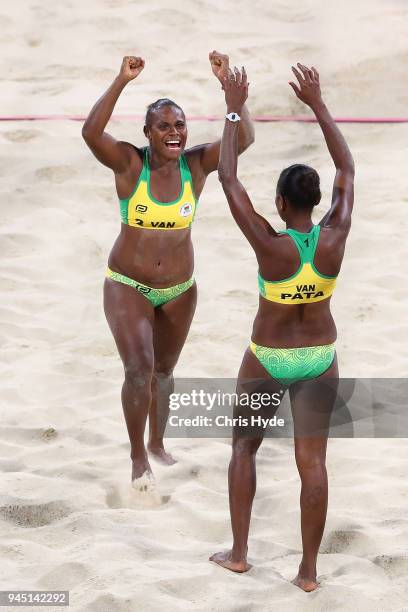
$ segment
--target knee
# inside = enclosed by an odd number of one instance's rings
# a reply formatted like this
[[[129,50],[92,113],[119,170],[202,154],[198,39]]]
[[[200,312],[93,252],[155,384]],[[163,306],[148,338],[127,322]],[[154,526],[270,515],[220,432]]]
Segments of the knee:
[[[301,503],[302,507],[309,510],[316,511],[322,508],[322,503],[324,506],[327,502],[327,490],[324,484],[318,484],[314,483],[313,485],[309,485],[304,488],[302,486]]]
[[[318,472],[323,472],[325,469],[325,457],[324,453],[320,452],[312,452],[306,448],[296,449],[295,455],[297,467],[301,476],[306,475],[311,472],[315,473]]]
[[[140,359],[136,360],[132,360],[124,364],[125,382],[131,386],[134,390],[142,390],[145,388],[150,388],[152,376],[152,366],[147,359]]]
[[[164,362],[156,362],[154,366],[154,377],[159,381],[165,381],[165,380],[173,377],[173,373],[174,367],[175,366],[167,364]]]
[[[262,441],[262,438],[248,438],[242,437],[234,439],[232,448],[232,452],[233,456],[238,457],[246,456],[255,457],[258,449]]]

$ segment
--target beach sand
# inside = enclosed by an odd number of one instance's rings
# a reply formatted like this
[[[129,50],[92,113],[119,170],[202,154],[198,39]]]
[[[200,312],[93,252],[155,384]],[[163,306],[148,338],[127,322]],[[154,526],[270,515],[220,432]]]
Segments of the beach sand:
[[[79,121],[0,123],[2,191],[1,254],[1,302],[0,559],[1,589],[71,590],[71,609],[101,612],[207,610],[223,612],[361,610],[375,612],[408,611],[408,539],[407,456],[405,439],[334,439],[329,441],[328,462],[330,489],[328,518],[318,563],[321,587],[307,595],[291,584],[301,557],[299,490],[292,439],[266,440],[258,455],[258,486],[250,532],[249,561],[255,566],[247,575],[235,575],[207,562],[209,555],[230,545],[227,480],[230,443],[222,439],[170,439],[167,445],[179,462],[170,468],[154,465],[158,493],[148,501],[130,488],[129,445],[120,402],[122,367],[102,310],[102,284],[108,253],[119,229],[119,212],[111,172],[97,162],[81,140]],[[406,75],[408,43],[404,32],[408,11],[405,1],[292,2],[196,1],[169,6],[164,0],[152,4],[113,0],[48,4],[41,0],[19,1],[2,10],[2,114],[87,113],[115,76],[124,54],[143,55],[147,68],[124,92],[115,112],[143,114],[147,104],[161,96],[173,97],[189,115],[224,114],[223,95],[207,61],[212,48],[230,54],[232,64],[245,65],[251,82],[248,106],[254,114],[308,113],[289,89],[290,65],[298,61],[318,66],[326,102],[334,115],[403,116],[408,106]],[[407,377],[407,262],[407,159],[408,125],[343,125],[356,162],[356,195],[352,229],[332,306],[339,333],[337,348],[342,377]],[[235,377],[248,342],[257,305],[256,260],[231,217],[216,174],[212,174],[204,190],[193,230],[199,298],[196,315],[175,375],[179,377]],[[256,123],[256,144],[240,159],[239,174],[258,211],[282,229],[274,208],[275,184],[282,167],[305,161],[321,174],[323,198],[315,220],[328,208],[334,170],[317,125]],[[111,122],[108,132],[143,146],[142,121]],[[190,122],[189,141],[193,145],[219,137],[223,123]]]

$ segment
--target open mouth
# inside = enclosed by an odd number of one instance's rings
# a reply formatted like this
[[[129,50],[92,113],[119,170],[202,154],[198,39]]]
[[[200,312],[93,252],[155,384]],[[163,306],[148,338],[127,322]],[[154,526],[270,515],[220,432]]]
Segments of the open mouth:
[[[181,141],[178,139],[170,139],[165,142],[166,147],[172,150],[180,150],[181,148]]]

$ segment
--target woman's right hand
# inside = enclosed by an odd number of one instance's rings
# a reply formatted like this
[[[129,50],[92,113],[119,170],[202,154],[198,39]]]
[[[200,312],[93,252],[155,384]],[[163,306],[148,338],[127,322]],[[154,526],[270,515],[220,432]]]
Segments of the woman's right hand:
[[[129,56],[125,56],[123,59],[119,74],[119,78],[123,80],[126,84],[137,77],[143,69],[145,65],[145,61],[141,57]]]

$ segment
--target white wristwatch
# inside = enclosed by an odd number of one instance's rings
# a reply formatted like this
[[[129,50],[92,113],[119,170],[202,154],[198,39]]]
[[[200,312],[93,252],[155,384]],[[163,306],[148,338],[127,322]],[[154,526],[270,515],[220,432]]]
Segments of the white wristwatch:
[[[232,122],[236,122],[240,121],[241,118],[240,117],[237,113],[233,112],[226,114],[225,118]]]

